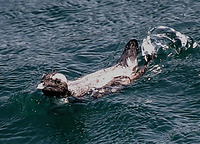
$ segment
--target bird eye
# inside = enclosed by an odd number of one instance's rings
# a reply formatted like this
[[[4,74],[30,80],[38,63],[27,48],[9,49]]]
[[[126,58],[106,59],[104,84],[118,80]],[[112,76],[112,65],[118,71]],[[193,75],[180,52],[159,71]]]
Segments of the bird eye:
[[[60,84],[62,82],[58,79],[56,79],[55,82],[56,84]]]

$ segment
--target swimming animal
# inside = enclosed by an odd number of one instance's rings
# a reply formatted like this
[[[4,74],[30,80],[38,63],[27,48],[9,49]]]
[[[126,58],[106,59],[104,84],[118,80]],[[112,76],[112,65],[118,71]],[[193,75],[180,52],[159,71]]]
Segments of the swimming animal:
[[[91,97],[96,98],[102,97],[104,95],[108,93],[116,92],[119,89],[124,85],[127,85],[131,83],[136,79],[143,75],[145,73],[146,69],[146,65],[140,67],[139,68],[137,59],[138,51],[138,43],[136,39],[131,39],[126,45],[124,50],[119,60],[115,65],[95,72],[79,78],[71,81],[68,81],[66,77],[62,74],[61,73],[53,72],[48,73],[43,76],[41,82],[37,85],[37,89],[38,89],[42,90],[43,94],[50,97],[58,97],[62,98],[69,97],[79,98],[84,96],[87,94],[91,94]]]

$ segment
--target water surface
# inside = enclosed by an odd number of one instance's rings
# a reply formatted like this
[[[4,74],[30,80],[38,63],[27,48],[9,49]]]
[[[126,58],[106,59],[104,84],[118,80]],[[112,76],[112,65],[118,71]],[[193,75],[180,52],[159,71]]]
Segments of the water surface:
[[[156,59],[149,67],[147,73],[141,78],[131,85],[116,93],[108,95],[102,98],[95,100],[89,98],[85,103],[75,104],[58,105],[42,95],[41,92],[35,89],[43,74],[52,70],[56,70],[66,75],[69,80],[88,74],[95,71],[112,65],[116,63],[122,52],[126,43],[132,38],[138,39],[140,45],[150,29],[161,25],[171,27],[184,34],[191,37],[198,43],[200,43],[200,39],[199,35],[200,31],[200,0],[178,0],[168,1],[140,0],[136,1],[124,0],[119,1],[109,0],[110,1],[102,0],[54,0],[50,1],[44,0],[0,0],[0,104],[0,143],[16,143],[14,144],[28,143],[130,143],[200,143],[200,77],[199,72],[200,64],[199,47],[184,52],[169,58]]]

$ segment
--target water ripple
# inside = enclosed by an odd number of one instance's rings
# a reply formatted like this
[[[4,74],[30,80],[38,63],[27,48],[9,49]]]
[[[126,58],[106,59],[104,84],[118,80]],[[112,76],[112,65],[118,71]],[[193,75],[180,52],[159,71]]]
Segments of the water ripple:
[[[24,1],[6,0],[8,1],[0,0],[0,7],[0,108],[0,143],[95,143],[199,143],[199,101],[200,103],[199,94],[199,69],[200,67],[199,46],[195,49],[191,49],[176,56],[168,58],[156,59],[149,68],[146,74],[140,79],[131,85],[116,93],[108,95],[100,99],[94,100],[87,98],[86,102],[82,104],[75,104],[57,105],[52,101],[45,97],[38,91],[35,90],[36,85],[40,80],[43,73],[55,70],[64,73],[69,79],[73,79],[95,71],[115,64],[122,52],[127,41],[132,38],[137,38],[141,46],[141,44],[147,33],[151,28],[161,25],[172,27],[183,34],[192,37],[199,45],[200,41],[199,35],[200,31],[199,7],[200,2],[192,0],[161,1],[143,0],[135,1],[124,0],[120,1],[92,0],[67,0],[69,1],[55,0],[50,1],[44,0]]]

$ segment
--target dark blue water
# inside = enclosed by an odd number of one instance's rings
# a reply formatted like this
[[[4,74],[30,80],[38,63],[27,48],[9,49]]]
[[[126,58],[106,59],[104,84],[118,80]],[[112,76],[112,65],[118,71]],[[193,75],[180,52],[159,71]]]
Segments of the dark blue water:
[[[131,85],[120,91],[95,100],[89,98],[85,103],[59,105],[44,97],[41,92],[35,89],[43,74],[52,70],[56,70],[66,75],[69,80],[77,78],[95,71],[115,64],[122,52],[126,43],[132,38],[138,39],[140,45],[150,29],[156,26],[162,25],[171,27],[188,36],[198,43],[200,43],[200,0],[175,0],[171,1],[163,0],[139,0],[137,1],[125,0],[118,1],[114,0],[70,0],[66,1],[58,0],[53,0],[49,1],[45,0],[0,0],[0,143],[6,144],[39,143],[126,143],[200,143],[200,74],[199,76],[200,62],[199,47],[185,51],[178,55],[171,57],[164,57],[157,59],[150,65],[146,74]]]

